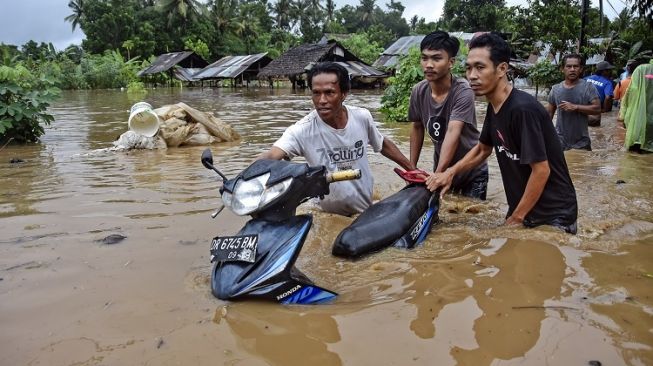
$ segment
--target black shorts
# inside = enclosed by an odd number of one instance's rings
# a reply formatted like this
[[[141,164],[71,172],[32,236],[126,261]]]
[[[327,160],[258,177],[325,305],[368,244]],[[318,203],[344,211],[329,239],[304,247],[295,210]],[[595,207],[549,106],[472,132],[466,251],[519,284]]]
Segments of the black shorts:
[[[488,173],[489,172],[485,171],[463,187],[458,187],[457,189],[453,189],[452,192],[460,194],[464,196],[478,199],[482,200],[486,200],[487,192],[487,188],[489,177]]]
[[[575,221],[571,224],[563,224],[561,219],[555,218],[549,222],[538,224],[534,224],[525,219],[523,225],[530,228],[542,225],[549,225],[557,228],[570,234],[577,234],[577,221]]]

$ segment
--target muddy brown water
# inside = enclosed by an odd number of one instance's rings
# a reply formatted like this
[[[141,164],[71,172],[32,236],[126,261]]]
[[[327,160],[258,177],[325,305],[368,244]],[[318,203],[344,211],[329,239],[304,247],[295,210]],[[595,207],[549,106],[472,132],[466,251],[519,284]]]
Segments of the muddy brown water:
[[[589,365],[592,360],[605,365],[653,365],[653,155],[628,154],[621,149],[624,132],[611,113],[604,117],[603,126],[591,130],[595,151],[567,151],[566,156],[579,199],[579,235],[570,236],[545,227],[533,229],[500,226],[507,208],[495,157],[490,158],[490,185],[487,203],[447,195],[437,225],[423,246],[412,250],[387,249],[354,262],[332,257],[330,251],[334,236],[353,219],[302,209],[314,213],[315,223],[296,265],[316,282],[341,294],[333,303],[317,306],[285,306],[256,302],[223,302],[210,295],[208,246],[212,236],[234,234],[247,220],[225,211],[213,221],[209,215],[219,203],[217,177],[199,164],[202,146],[161,151],[101,152],[126,129],[129,106],[140,100],[118,91],[68,92],[50,109],[56,119],[39,145],[6,147],[0,151],[0,365]],[[311,110],[309,95],[285,90],[164,90],[151,91],[144,99],[155,106],[182,101],[201,110],[212,111],[242,133],[243,141],[212,146],[215,160],[229,177],[237,173],[279,136],[284,128]],[[376,153],[370,157],[379,198],[403,187],[390,162]],[[380,127],[407,154],[409,125],[383,123]],[[369,107],[378,117],[379,91],[354,91],[348,103]],[[97,241],[112,233],[128,237],[112,246]],[[427,142],[420,167],[430,167],[432,149]],[[480,117],[486,105],[479,101],[477,108]],[[25,162],[11,164],[16,157]]]

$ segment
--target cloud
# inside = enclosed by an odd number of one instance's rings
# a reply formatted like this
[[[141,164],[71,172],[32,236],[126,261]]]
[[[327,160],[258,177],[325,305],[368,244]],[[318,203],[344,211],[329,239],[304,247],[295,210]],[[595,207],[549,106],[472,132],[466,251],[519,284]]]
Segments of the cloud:
[[[415,14],[420,18],[424,18],[428,22],[435,22],[441,17],[443,9],[444,4],[444,0],[418,1],[414,0],[410,1],[401,2],[406,8],[403,15],[409,21]]]
[[[73,33],[70,23],[63,21],[71,12],[67,5],[68,0],[7,0],[2,6],[3,10],[0,14],[0,42],[21,46],[29,40],[33,40],[37,42],[52,42],[55,47],[60,50],[71,44],[80,44],[85,35],[78,27]]]

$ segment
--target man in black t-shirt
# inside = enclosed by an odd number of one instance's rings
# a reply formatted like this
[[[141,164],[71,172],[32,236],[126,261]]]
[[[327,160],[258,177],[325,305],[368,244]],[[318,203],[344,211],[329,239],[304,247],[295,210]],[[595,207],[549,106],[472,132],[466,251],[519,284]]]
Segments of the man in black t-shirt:
[[[478,165],[485,161],[494,147],[498,162],[509,207],[505,224],[510,225],[522,224],[528,227],[547,225],[558,227],[570,233],[576,234],[577,204],[575,190],[569,174],[561,145],[547,111],[533,96],[512,87],[507,78],[510,47],[499,35],[486,33],[472,39],[469,46],[470,50],[466,62],[466,75],[476,95],[485,95],[489,104],[478,144],[462,159],[444,172],[428,177],[427,184],[431,191],[441,188],[441,195],[449,190],[454,176]]]

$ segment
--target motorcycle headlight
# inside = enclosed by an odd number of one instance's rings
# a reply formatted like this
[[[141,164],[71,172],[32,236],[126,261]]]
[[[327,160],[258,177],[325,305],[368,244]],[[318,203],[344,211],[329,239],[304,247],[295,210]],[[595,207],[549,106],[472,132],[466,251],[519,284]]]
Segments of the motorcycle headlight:
[[[285,192],[290,186],[293,178],[289,178],[272,186],[266,188],[266,184],[269,177],[269,173],[247,180],[239,180],[235,186],[232,195],[225,191],[222,196],[225,205],[230,206],[233,212],[238,215],[245,215],[263,207]]]

